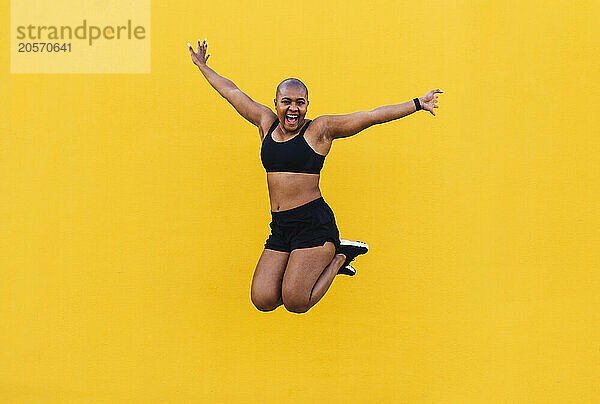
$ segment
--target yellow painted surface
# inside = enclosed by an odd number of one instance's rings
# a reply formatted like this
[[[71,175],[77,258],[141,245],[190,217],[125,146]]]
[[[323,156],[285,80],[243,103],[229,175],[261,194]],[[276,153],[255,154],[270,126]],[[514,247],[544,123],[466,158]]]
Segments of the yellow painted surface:
[[[10,75],[9,2],[1,2],[0,64],[0,403],[185,403],[600,403],[600,115],[596,112],[600,93],[600,2],[480,1],[406,2],[317,1],[258,3],[231,1],[154,2],[151,11],[151,75]],[[277,82],[288,77],[300,77],[310,88],[309,119],[323,114],[346,113],[409,100],[437,87],[443,89],[436,118],[424,111],[335,142],[322,173],[322,192],[335,213],[342,237],[367,241],[372,251],[356,261],[357,277],[338,277],[322,301],[305,315],[257,312],[248,297],[252,272],[268,233],[269,212],[265,175],[259,161],[259,133],[213,90],[190,60],[186,43],[208,36],[211,66],[261,103],[271,106]]]

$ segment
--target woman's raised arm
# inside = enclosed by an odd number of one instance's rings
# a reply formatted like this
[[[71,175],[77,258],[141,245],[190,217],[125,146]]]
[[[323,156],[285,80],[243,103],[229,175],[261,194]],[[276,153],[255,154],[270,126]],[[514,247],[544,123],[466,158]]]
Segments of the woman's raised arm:
[[[230,80],[217,74],[214,70],[207,66],[206,63],[210,55],[206,53],[207,49],[207,41],[205,38],[202,44],[198,39],[198,50],[196,53],[188,42],[188,48],[191,54],[192,60],[200,70],[211,86],[235,108],[240,115],[258,127],[268,127],[272,122],[276,115],[269,108],[254,101],[244,93]]]
[[[382,106],[370,111],[363,111],[345,115],[327,115],[321,116],[315,119],[315,126],[320,126],[326,135],[331,139],[347,137],[354,135],[367,128],[373,125],[387,122],[401,118],[417,111],[416,103],[412,100],[401,104]],[[422,109],[429,111],[435,116],[434,108],[438,108],[437,102],[438,94],[443,90],[437,89],[430,91],[422,97],[417,98],[420,104]]]

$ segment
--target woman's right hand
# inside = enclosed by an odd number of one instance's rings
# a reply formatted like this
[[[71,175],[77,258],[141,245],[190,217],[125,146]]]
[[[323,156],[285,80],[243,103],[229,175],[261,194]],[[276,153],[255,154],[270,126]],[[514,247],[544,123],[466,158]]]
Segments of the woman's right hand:
[[[199,38],[197,42],[198,44],[198,51],[194,52],[192,45],[188,42],[188,48],[191,54],[192,61],[199,67],[206,66],[206,62],[211,54],[206,54],[207,46],[207,39],[205,38],[201,44]]]

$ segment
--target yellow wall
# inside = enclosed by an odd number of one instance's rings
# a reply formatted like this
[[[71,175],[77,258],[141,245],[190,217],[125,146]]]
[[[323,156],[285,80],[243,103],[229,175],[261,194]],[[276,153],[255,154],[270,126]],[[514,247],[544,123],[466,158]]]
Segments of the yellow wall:
[[[26,402],[373,403],[600,402],[600,214],[599,70],[600,2],[491,1],[397,2],[321,1],[255,3],[228,1],[154,1],[151,12],[152,73],[147,75],[10,75],[8,0],[1,3],[0,40],[0,403]],[[268,233],[269,212],[265,175],[260,164],[258,132],[213,91],[190,60],[186,42],[209,37],[210,65],[261,103],[271,106],[276,84],[285,77],[299,77],[309,86],[311,102],[308,117],[370,109],[381,105],[404,102],[435,88],[443,89],[436,118],[424,111],[335,142],[322,174],[322,191],[335,213],[343,237],[370,242],[372,252],[356,261],[357,277],[338,277],[323,300],[306,315],[293,315],[280,308],[270,314],[256,311],[248,297],[252,272]]]

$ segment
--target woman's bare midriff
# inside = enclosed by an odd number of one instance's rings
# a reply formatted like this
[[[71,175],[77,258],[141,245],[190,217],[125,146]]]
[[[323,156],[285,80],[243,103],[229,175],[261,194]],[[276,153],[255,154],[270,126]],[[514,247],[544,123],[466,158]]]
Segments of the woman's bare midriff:
[[[271,210],[275,212],[287,210],[300,206],[322,196],[319,187],[320,174],[315,174],[280,172],[268,172],[267,177]]]

